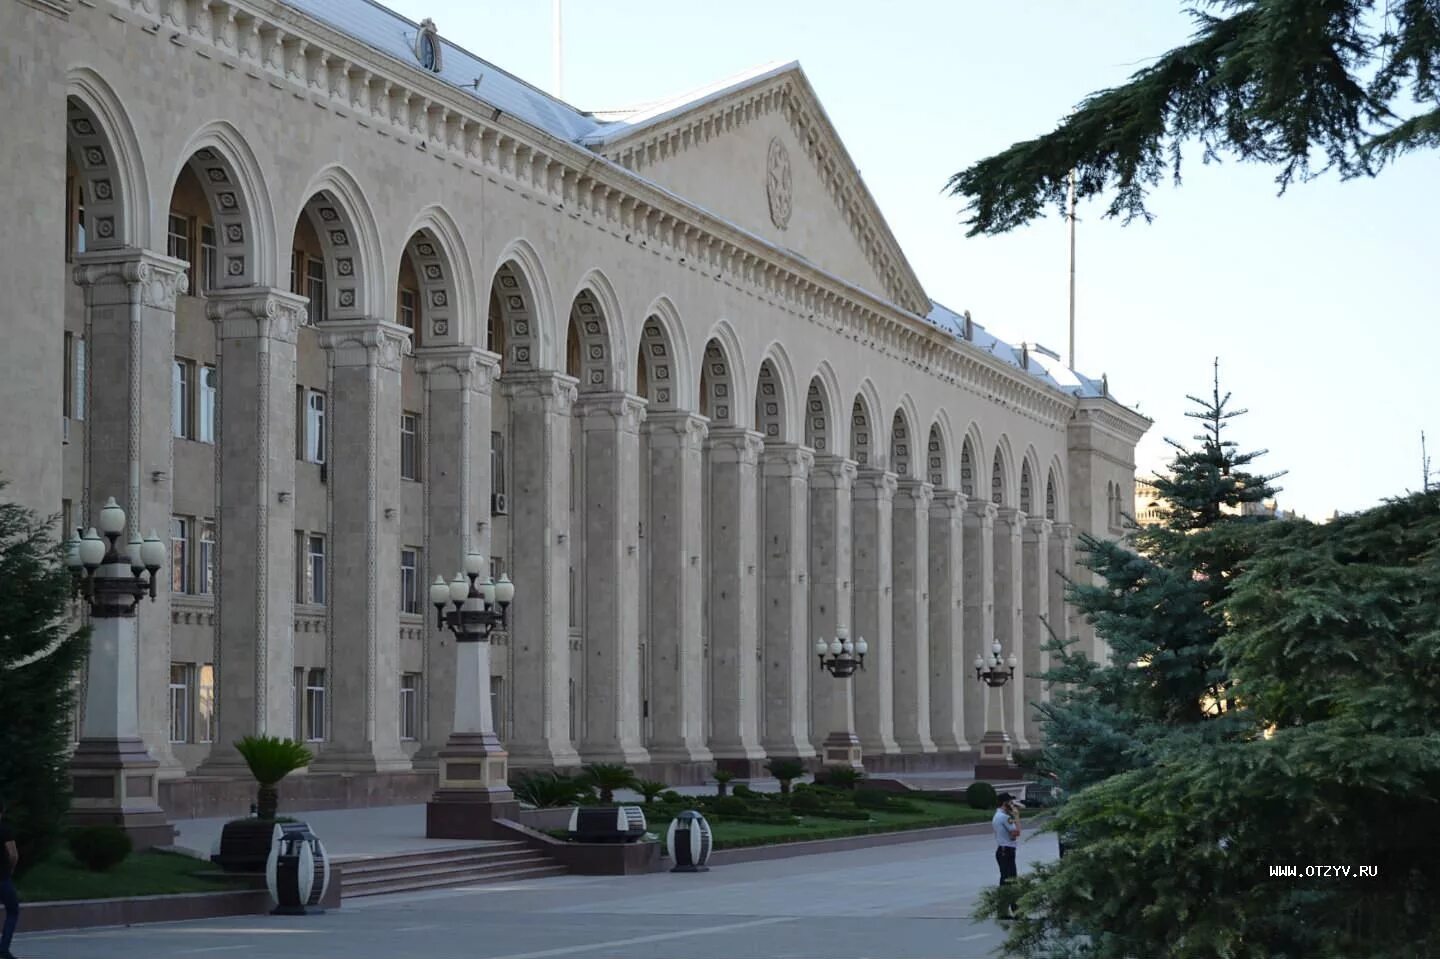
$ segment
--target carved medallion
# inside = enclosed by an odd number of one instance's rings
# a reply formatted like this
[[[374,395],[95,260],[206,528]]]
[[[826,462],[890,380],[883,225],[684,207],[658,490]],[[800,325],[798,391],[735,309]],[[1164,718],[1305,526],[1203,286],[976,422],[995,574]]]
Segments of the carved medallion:
[[[790,160],[786,148],[778,138],[772,138],[768,147],[766,190],[770,213],[773,223],[782,230],[787,227],[792,212],[792,176]]]

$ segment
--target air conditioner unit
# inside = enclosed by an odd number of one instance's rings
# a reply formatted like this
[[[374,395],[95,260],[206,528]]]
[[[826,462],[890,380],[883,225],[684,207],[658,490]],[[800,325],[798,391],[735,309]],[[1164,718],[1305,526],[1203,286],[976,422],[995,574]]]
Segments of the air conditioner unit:
[[[508,498],[506,493],[492,493],[491,515],[500,516],[508,515]]]

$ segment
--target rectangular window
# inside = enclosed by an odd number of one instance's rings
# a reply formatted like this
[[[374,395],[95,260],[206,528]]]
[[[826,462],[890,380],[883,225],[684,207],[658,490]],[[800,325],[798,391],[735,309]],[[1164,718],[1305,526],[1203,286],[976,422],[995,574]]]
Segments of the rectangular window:
[[[418,480],[420,472],[420,452],[419,431],[420,417],[412,413],[402,413],[400,427],[401,432],[400,455],[400,475],[403,480]]]
[[[191,534],[191,521],[183,517],[172,517],[171,532],[172,543],[170,552],[171,568],[171,593],[186,594],[192,592],[189,565],[189,546]]]
[[[71,418],[82,422],[86,417],[86,408],[87,388],[86,384],[87,366],[86,339],[82,336],[75,335],[72,340],[73,389],[71,399]]]
[[[414,290],[402,288],[399,293],[399,303],[398,316],[399,324],[409,329],[413,332],[416,330],[418,297]]]
[[[216,273],[218,258],[218,254],[215,227],[208,225],[202,225],[200,229],[200,288],[198,292],[203,295],[208,295],[216,286]]]
[[[307,283],[306,296],[310,299],[309,310],[310,322],[315,323],[322,322],[326,319],[327,311],[327,306],[325,294],[325,262],[321,259],[309,258],[306,264],[306,277]]]
[[[305,390],[304,459],[308,462],[320,464],[325,462],[326,396],[323,392],[312,390]]]
[[[214,521],[207,519],[199,523],[198,551],[196,566],[197,586],[196,593],[203,595],[213,595],[215,590],[215,568],[217,560],[216,525]]]
[[[196,742],[205,743],[213,743],[215,715],[215,670],[212,664],[206,663],[199,667],[197,687],[196,720]]]
[[[192,393],[194,384],[193,363],[187,360],[176,358],[173,365],[172,382],[172,431],[175,438],[194,439],[191,412],[193,401]]]
[[[412,546],[401,549],[400,602],[401,613],[420,614],[419,576],[418,561],[420,551]]]
[[[400,678],[399,699],[400,740],[408,741],[420,739],[419,691],[420,677],[418,673],[403,673]]]
[[[62,415],[68,418],[73,417],[74,377],[74,367],[73,362],[75,337],[71,332],[65,332],[63,336],[64,354],[64,362],[62,391]]]
[[[186,743],[190,741],[191,714],[190,709],[190,690],[193,677],[193,664],[172,663],[170,671],[169,698],[170,743]]]
[[[304,705],[305,668],[301,667],[294,667],[292,675],[291,698],[293,719],[292,738],[299,742],[303,742],[305,738],[304,716],[305,718]]]
[[[504,434],[497,431],[492,431],[490,457],[492,493],[503,494],[507,492],[505,468]]]
[[[167,254],[171,257],[184,261],[188,265],[192,259],[190,219],[185,216],[171,213],[168,219]]]
[[[307,602],[307,595],[306,584],[308,577],[308,569],[306,561],[306,535],[304,531],[295,530],[294,559],[293,565],[295,578],[294,603],[303,604]]]
[[[576,579],[574,567],[572,565],[569,569],[569,626],[573,628],[578,626],[578,598],[576,592]]]
[[[307,556],[307,574],[308,602],[318,605],[324,605],[326,598],[325,592],[326,584],[325,574],[326,570],[325,541],[323,536],[312,534],[308,537]]]
[[[308,670],[306,677],[305,695],[306,741],[316,742],[325,740],[325,697],[326,693],[324,669],[313,668]]]
[[[305,295],[302,285],[305,275],[305,254],[298,250],[292,250],[289,291],[297,295]]]
[[[199,401],[197,431],[198,440],[205,443],[215,443],[216,415],[216,405],[218,393],[218,373],[216,367],[208,365],[200,366]]]

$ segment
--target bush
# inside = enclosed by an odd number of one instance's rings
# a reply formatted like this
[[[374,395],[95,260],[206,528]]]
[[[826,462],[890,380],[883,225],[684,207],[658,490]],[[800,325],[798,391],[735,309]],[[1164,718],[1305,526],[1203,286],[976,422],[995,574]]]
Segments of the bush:
[[[847,766],[829,766],[816,775],[816,783],[840,789],[854,789],[856,785],[864,779],[866,773]]]
[[[734,785],[732,792],[735,797],[740,797],[746,799],[752,799],[759,798],[760,794],[745,783],[741,782]]]
[[[633,788],[642,795],[644,802],[648,805],[653,803],[664,793],[668,790],[667,783],[653,780],[637,780],[634,784]]]
[[[799,759],[791,758],[775,758],[768,761],[766,767],[773,777],[779,782],[781,794],[787,796],[790,792],[792,781],[801,777],[805,774],[805,766]]]
[[[966,800],[970,807],[976,809],[995,809],[997,795],[993,786],[985,782],[974,782],[966,789]]]
[[[133,845],[130,837],[121,827],[110,825],[99,825],[73,829],[68,837],[70,851],[77,861],[91,871],[104,872],[123,862],[132,851]]]
[[[551,771],[520,774],[512,788],[518,800],[536,808],[558,808],[580,804],[590,791],[589,784],[568,775]]]
[[[259,818],[274,820],[278,805],[278,783],[290,773],[309,765],[314,755],[302,744],[290,739],[271,736],[247,736],[235,742],[235,747],[247,764],[258,785],[257,808]]]
[[[866,809],[883,810],[889,808],[892,803],[891,797],[882,790],[870,788],[862,788],[856,790],[854,794],[854,802],[857,808]]]
[[[743,798],[736,796],[727,796],[715,799],[710,805],[711,809],[717,814],[721,816],[740,818],[748,816],[752,811]]]
[[[618,789],[634,788],[636,776],[633,771],[622,764],[606,763],[593,763],[585,766],[580,780],[598,791],[600,803],[610,803],[614,801],[613,792]]]
[[[686,797],[674,790],[667,790],[661,794],[660,798],[663,803],[670,804],[682,804],[686,802]]]
[[[824,808],[824,803],[820,795],[813,791],[807,790],[793,792],[790,797],[790,808],[796,812],[815,812]]]

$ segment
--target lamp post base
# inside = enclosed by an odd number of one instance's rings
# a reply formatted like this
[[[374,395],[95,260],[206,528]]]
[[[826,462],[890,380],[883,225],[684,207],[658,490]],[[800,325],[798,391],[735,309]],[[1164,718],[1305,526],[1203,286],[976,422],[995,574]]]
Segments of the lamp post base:
[[[852,731],[832,731],[822,743],[821,758],[825,766],[844,766],[863,772],[863,753],[860,741]]]
[[[520,808],[508,784],[508,756],[494,733],[454,733],[437,755],[440,775],[439,787],[426,805],[426,838],[461,839],[483,839],[500,838],[506,835],[493,822],[497,819],[513,819]]]
[[[142,740],[135,738],[113,739],[85,738],[78,744],[71,760],[72,798],[66,824],[77,827],[101,825],[118,826],[129,835],[136,851],[173,844],[175,830],[158,804],[157,761],[151,757]]]
[[[978,780],[1004,780],[1018,778],[1023,775],[1021,770],[1013,764],[1013,743],[1005,731],[988,730],[982,738],[980,754],[975,767],[974,778]]]

